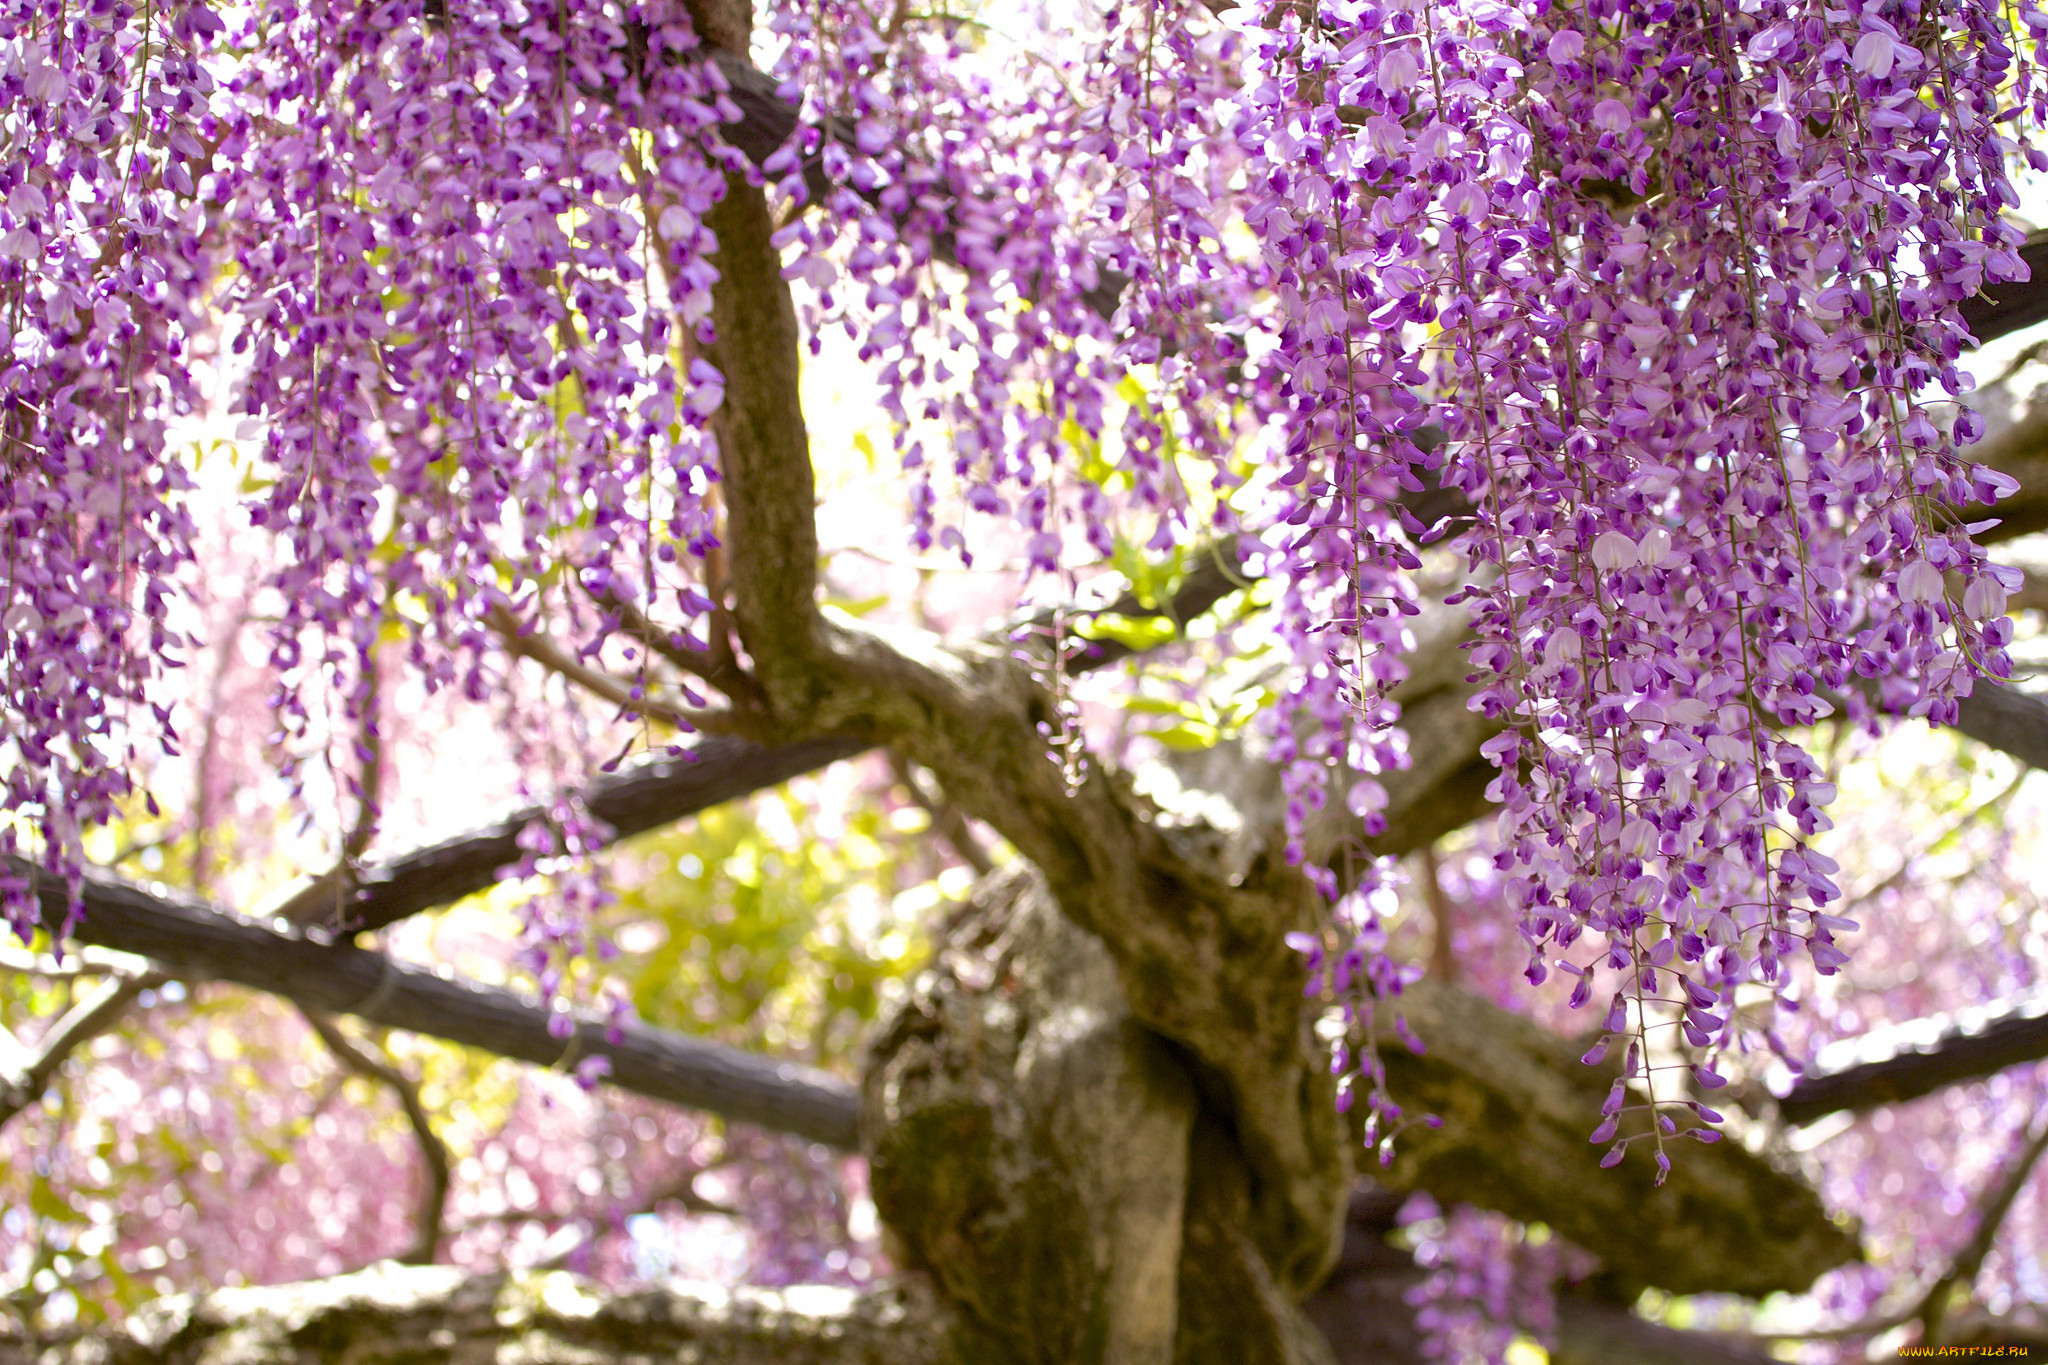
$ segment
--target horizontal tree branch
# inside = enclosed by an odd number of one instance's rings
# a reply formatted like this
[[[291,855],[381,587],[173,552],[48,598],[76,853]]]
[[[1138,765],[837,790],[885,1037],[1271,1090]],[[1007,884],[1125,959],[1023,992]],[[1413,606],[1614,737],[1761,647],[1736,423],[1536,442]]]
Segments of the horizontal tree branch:
[[[2031,767],[2048,769],[2048,700],[2002,683],[1979,679],[1970,696],[1961,700],[1955,729],[1962,734],[2008,754]]]
[[[585,810],[623,840],[863,753],[871,746],[857,738],[822,736],[770,747],[732,736],[704,736],[680,754],[649,759],[597,780],[582,795]],[[548,818],[548,807],[535,804],[517,811],[488,826],[356,871],[354,891],[341,901],[337,921],[353,932],[371,932],[415,914],[488,889],[523,854],[517,843],[521,831]],[[1178,591],[1157,611],[1184,627],[1242,583],[1235,542],[1224,542],[1188,571]],[[292,919],[325,920],[336,907],[336,886],[331,873],[302,887],[272,911]],[[1068,671],[1078,673],[1119,661],[1135,652],[1118,641],[1090,641],[1067,659]],[[1105,610],[1128,615],[1154,615],[1129,594]]]
[[[1857,1236],[1832,1220],[1816,1191],[1735,1142],[1685,1143],[1659,1189],[1648,1142],[1633,1145],[1619,1167],[1601,1169],[1602,1148],[1588,1140],[1621,1064],[1618,1055],[1599,1067],[1580,1063],[1585,1041],[1566,1040],[1527,1017],[1426,978],[1409,987],[1382,1015],[1380,1050],[1392,1096],[1410,1116],[1433,1115],[1441,1126],[1413,1122],[1393,1144],[1393,1164],[1373,1177],[1390,1188],[1428,1191],[1441,1201],[1467,1203],[1547,1226],[1604,1261],[1603,1278],[1628,1301],[1650,1284],[1674,1293],[1731,1292],[1752,1296],[1805,1290],[1817,1275],[1858,1255]],[[1411,1052],[1389,1025],[1397,1009],[1426,1050]]]
[[[1780,1115],[1791,1125],[1806,1125],[1837,1111],[1858,1112],[1911,1099],[2048,1056],[2048,995],[2043,993],[1991,1013],[1981,1010],[1932,1018],[1878,1031],[1837,1047],[1860,1059],[1827,1068],[1808,1071],[1777,1102]]]
[[[857,740],[822,736],[772,748],[724,735],[704,738],[681,754],[650,759],[597,780],[582,794],[585,809],[622,839],[660,827],[862,753],[869,746]],[[355,932],[378,930],[413,914],[486,890],[498,880],[501,870],[520,861],[519,834],[548,815],[548,807],[537,805],[522,809],[482,829],[411,852],[359,872],[354,893],[346,902],[344,924]],[[311,888],[292,898],[319,904],[320,896]]]
[[[1329,1340],[1339,1365],[1421,1365],[1423,1341],[1410,1296],[1426,1275],[1408,1251],[1390,1241],[1408,1195],[1366,1182],[1352,1194],[1339,1264],[1333,1274],[1302,1306]],[[1626,1305],[1567,1288],[1558,1294],[1549,1358],[1556,1365],[1778,1365],[1764,1344],[1723,1333],[1674,1329],[1639,1318]]]
[[[57,1346],[0,1337],[0,1365],[186,1365],[232,1361],[239,1365],[297,1365],[316,1360],[366,1365],[415,1365],[424,1361],[547,1361],[551,1362],[714,1361],[722,1365],[961,1365],[990,1358],[963,1344],[960,1325],[918,1281],[865,1291],[813,1285],[778,1289],[677,1286],[606,1295],[565,1272],[474,1273],[449,1267],[401,1266],[387,1262],[350,1275],[296,1284],[218,1290],[162,1300],[120,1327],[102,1328]]]
[[[2030,279],[1990,284],[1960,306],[1961,319],[1980,345],[2048,319],[2048,233],[2036,232],[2022,246],[2020,254],[2030,269]]]
[[[304,1007],[442,1039],[547,1068],[603,1057],[608,1082],[636,1093],[847,1149],[858,1145],[858,1096],[853,1086],[822,1071],[640,1024],[577,1016],[567,1039],[550,1033],[551,1013],[538,1002],[509,990],[447,976],[347,944],[323,943],[298,926],[259,924],[172,892],[147,889],[89,869],[83,889],[84,914],[72,933],[81,942],[144,955],[181,977],[217,979],[282,996]],[[66,917],[66,888],[43,875],[37,883],[44,925],[55,933]],[[10,870],[27,877],[39,876],[29,865],[10,859]]]

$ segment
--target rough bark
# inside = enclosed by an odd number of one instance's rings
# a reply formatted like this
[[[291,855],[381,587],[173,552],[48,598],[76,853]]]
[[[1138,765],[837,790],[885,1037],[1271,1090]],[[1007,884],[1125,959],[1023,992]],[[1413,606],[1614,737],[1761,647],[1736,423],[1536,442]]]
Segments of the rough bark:
[[[726,397],[712,418],[727,495],[727,554],[733,567],[731,591],[738,630],[752,658],[754,678],[775,714],[796,717],[809,712],[819,689],[814,675],[806,666],[818,620],[815,599],[818,549],[813,506],[815,484],[797,382],[799,337],[793,301],[781,274],[781,256],[771,241],[775,223],[763,192],[736,174],[728,177],[726,194],[704,219],[719,243],[712,315],[717,337],[704,356],[726,378]]]
[[[682,1286],[620,1295],[605,1294],[563,1272],[485,1275],[385,1263],[352,1275],[317,1282],[174,1297],[148,1306],[122,1327],[61,1343],[34,1344],[0,1337],[0,1365],[525,1365],[645,1365],[679,1361],[711,1365],[986,1365],[1003,1360],[1000,1348],[949,1312],[924,1278],[913,1274],[863,1293],[812,1286],[772,1291]],[[1406,1253],[1386,1243],[1402,1197],[1368,1187],[1352,1196],[1342,1258],[1330,1282],[1304,1305],[1304,1316],[1328,1338],[1333,1365],[1422,1365],[1423,1340],[1405,1296],[1422,1275]],[[1775,1357],[1741,1339],[1662,1328],[1599,1300],[1572,1295],[1560,1300],[1552,1359],[1565,1365],[1764,1365]],[[1984,1337],[2004,1342],[2019,1339],[2006,1330]],[[1203,1289],[1222,1289],[1210,1279],[1195,1277]]]
[[[1423,981],[1402,998],[1405,1016],[1428,1050],[1416,1056],[1389,1034],[1381,1044],[1391,1090],[1404,1109],[1441,1116],[1441,1129],[1418,1125],[1401,1134],[1393,1166],[1377,1176],[1398,1189],[1423,1188],[1442,1200],[1465,1202],[1545,1224],[1601,1257],[1609,1286],[1627,1302],[1649,1284],[1677,1293],[1716,1291],[1753,1295],[1803,1290],[1822,1272],[1856,1256],[1855,1231],[1832,1220],[1810,1186],[1730,1141],[1704,1146],[1687,1140],[1673,1155],[1673,1172],[1661,1188],[1653,1188],[1651,1154],[1637,1143],[1621,1166],[1600,1170],[1601,1148],[1586,1140],[1615,1072],[1578,1063],[1583,1046],[1468,994]]]
[[[1614,1265],[1635,1265],[1646,1247],[1660,1257],[1644,1282],[1752,1291],[1790,1287],[1846,1254],[1852,1243],[1830,1225],[1810,1192],[1731,1145],[1688,1150],[1667,1190],[1648,1196],[1623,1174],[1599,1171],[1583,1134],[1596,1124],[1607,1077],[1577,1063],[1575,1048],[1519,1016],[1452,989],[1424,983],[1406,997],[1409,1016],[1430,1047],[1421,1057],[1389,1043],[1389,1060],[1400,1098],[1438,1113],[1443,1128],[1410,1130],[1392,1178],[1452,1198],[1501,1208],[1556,1225]],[[182,974],[234,981],[325,1009],[441,1037],[546,1065],[593,1054],[608,1058],[608,1082],[668,1102],[699,1107],[844,1147],[856,1144],[856,1100],[850,1086],[822,1073],[640,1025],[625,1025],[614,1043],[604,1020],[582,1020],[570,1042],[552,1037],[542,1007],[509,992],[456,981],[355,948],[322,944],[298,928],[243,921],[201,904],[94,876],[88,880],[85,938],[125,951],[149,950]],[[1023,939],[999,939],[1000,960],[1029,979],[1066,977],[1079,950],[1041,928]],[[991,949],[956,926],[947,932],[938,971]],[[1232,843],[1205,825],[1179,831],[1191,840],[1249,861],[1256,841]],[[992,1084],[1013,1085],[977,1024],[970,1050]],[[46,910],[53,920],[62,910],[61,891],[46,888]],[[1755,1255],[1747,1241],[1761,1236],[1784,1251]],[[892,1140],[870,1110],[869,1143]],[[920,1017],[927,1032],[951,1016],[931,1008]],[[1099,966],[1112,960],[1089,938],[1088,960]],[[992,960],[969,972],[1005,982]],[[1049,954],[1065,966],[1033,965],[1033,954]],[[991,885],[1002,888],[1023,874],[1013,870]],[[915,1001],[929,1001],[933,988],[921,983]],[[885,1038],[911,1026],[898,1019]]]
[[[1297,965],[1283,935],[1314,922],[1312,892],[1292,869],[1261,863],[1233,883],[1214,863],[1177,846],[1125,779],[1093,763],[1073,790],[1049,756],[1044,729],[1058,721],[1048,695],[1006,649],[949,650],[909,633],[889,639],[852,621],[826,619],[814,610],[813,474],[800,423],[733,419],[719,430],[735,595],[743,638],[768,704],[753,739],[775,743],[822,730],[890,744],[937,774],[954,801],[998,830],[1041,870],[1064,911],[1108,945],[1134,1013],[1145,1025],[1192,1052],[1205,1078],[1218,1086],[1252,1171],[1253,1234],[1283,1284],[1298,1290],[1318,1278],[1334,1255],[1349,1165],[1334,1117],[1331,1083],[1303,1046]],[[734,178],[713,224],[721,243],[714,307],[722,348],[743,371],[744,386],[777,391],[751,400],[763,414],[795,405],[798,358],[789,294],[766,236],[767,212],[760,191]]]
[[[1253,1241],[1248,1169],[1226,1124],[1207,1109],[1184,1056],[1134,1019],[1110,952],[1053,906],[1035,874],[1018,868],[988,881],[945,929],[938,959],[878,1041],[864,1088],[875,1198],[906,1262],[928,1271],[947,1298],[1022,1365],[1218,1363],[1325,1365],[1329,1354]]]
[[[855,1146],[856,1100],[844,1081],[811,1068],[640,1024],[579,1017],[569,1038],[554,1037],[546,1009],[514,992],[454,978],[353,946],[320,941],[300,925],[247,921],[188,897],[131,885],[91,871],[84,885],[85,915],[72,934],[78,941],[144,956],[186,979],[217,979],[273,993],[315,1009],[440,1038],[547,1067],[601,1055],[608,1061],[610,1081],[641,1093],[844,1147]],[[39,886],[45,928],[60,931],[67,911],[65,890],[45,878]]]
[[[2036,996],[1997,1011],[1978,1010],[1944,1019],[1922,1020],[1900,1028],[1882,1030],[1853,1044],[1859,1059],[1828,1070],[1814,1070],[1802,1077],[1776,1103],[1784,1122],[1802,1126],[1836,1111],[1861,1111],[1913,1098],[2048,1056],[2048,997]]]
[[[877,1040],[863,1092],[875,1198],[903,1263],[928,1271],[942,1295],[1019,1362],[1172,1361],[1186,1365],[1324,1361],[1308,1323],[1355,1321],[1360,1305],[1399,1313],[1400,1266],[1375,1252],[1402,1195],[1422,1184],[1443,1200],[1475,1202],[1544,1223],[1599,1256],[1610,1319],[1648,1283],[1686,1293],[1709,1288],[1754,1294],[1801,1289],[1856,1248],[1802,1181],[1733,1144],[1689,1148],[1662,1190],[1649,1189],[1647,1156],[1608,1172],[1587,1140],[1611,1076],[1577,1063],[1577,1048],[1523,1018],[1454,991],[1424,986],[1409,1001],[1414,1026],[1436,1045],[1420,1056],[1390,1046],[1389,1073],[1399,1099],[1443,1116],[1442,1130],[1410,1129],[1368,1212],[1351,1197],[1337,1281],[1302,1310],[1253,1235],[1254,1166],[1245,1159],[1226,1089],[1206,1083],[1198,1059],[1158,1038],[1131,1008],[1113,953],[1056,907],[1034,871],[1014,868],[981,884],[970,904],[938,931],[936,960]],[[1648,1341],[1661,1329],[1579,1315],[1584,1334]],[[1365,1336],[1395,1352],[1406,1331],[1396,1317]],[[1693,1342],[1710,1361],[1726,1344]]]
[[[620,839],[668,825],[701,811],[775,785],[864,751],[860,742],[827,736],[808,738],[782,746],[766,747],[728,736],[706,736],[681,755],[652,758],[596,780],[583,794],[584,807]],[[299,920],[325,919],[355,934],[373,931],[425,910],[446,905],[491,887],[505,868],[519,862],[518,834],[549,814],[544,806],[524,808],[487,827],[410,852],[357,872],[351,888],[343,891],[331,877],[319,879],[293,894],[275,912]],[[300,905],[319,914],[293,913]]]
[[[444,1267],[383,1265],[325,1281],[170,1298],[145,1307],[118,1330],[46,1348],[0,1338],[0,1365],[502,1365],[867,1365],[965,1365],[984,1360],[938,1302],[913,1281],[869,1294],[809,1285],[782,1291],[683,1287],[604,1296],[565,1272],[480,1276]]]

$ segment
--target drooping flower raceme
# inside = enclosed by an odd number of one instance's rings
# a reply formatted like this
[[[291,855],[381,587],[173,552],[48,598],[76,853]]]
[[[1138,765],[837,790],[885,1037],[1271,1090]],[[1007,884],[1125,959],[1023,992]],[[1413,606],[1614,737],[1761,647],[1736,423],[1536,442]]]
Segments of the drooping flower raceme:
[[[1265,244],[1285,307],[1282,382],[1294,411],[1290,471],[1326,542],[1293,571],[1297,583],[1331,571],[1356,594],[1398,598],[1353,566],[1399,560],[1390,525],[1398,480],[1436,470],[1471,506],[1458,542],[1486,578],[1467,592],[1476,628],[1477,705],[1506,728],[1487,746],[1533,983],[1557,964],[1586,982],[1599,959],[1634,973],[1605,1016],[1647,1098],[1616,1098],[1595,1140],[1654,1135],[1675,1131],[1645,1056],[1656,1006],[1695,1050],[1697,1082],[1718,1085],[1712,1057],[1731,1042],[1734,987],[1777,980],[1786,955],[1806,951],[1824,973],[1843,962],[1830,862],[1807,846],[1833,790],[1785,728],[1867,702],[1948,720],[1975,673],[2005,674],[2003,585],[1951,511],[2002,491],[1958,452],[1976,423],[1925,397],[1966,389],[1957,305],[1987,283],[2020,276],[2008,132],[2035,94],[1997,6],[1597,3],[1569,6],[1390,2],[1295,12],[1267,37],[1240,130],[1264,160],[1245,217]],[[1325,613],[1324,668],[1370,698],[1385,670],[1346,659],[1356,610]],[[1653,1115],[1620,1134],[1624,1109]]]
[[[272,665],[286,772],[308,751],[310,689],[333,689],[360,719],[372,645],[391,621],[410,625],[415,664],[481,698],[492,634],[567,618],[575,643],[590,648],[622,599],[688,633],[709,604],[690,565],[713,544],[703,498],[716,473],[705,421],[722,399],[722,379],[694,355],[708,325],[711,236],[702,223],[736,154],[707,132],[738,116],[720,72],[702,58],[681,7],[580,5],[512,11],[290,2],[241,11],[232,35],[205,5],[16,5],[5,17],[10,142],[0,274],[14,362],[0,379],[10,429],[4,555],[7,632],[6,774],[10,811],[39,813],[47,865],[76,874],[78,826],[111,818],[140,735],[172,743],[168,712],[140,713],[175,642],[162,627],[163,601],[190,536],[174,501],[186,466],[165,444],[163,421],[190,401],[185,349],[201,328],[223,338],[245,432],[263,443],[248,514],[288,548],[273,593]],[[9,912],[25,934],[29,903],[12,887]]]
[[[39,812],[45,864],[60,876],[78,874],[81,827],[106,820],[128,791],[127,770],[139,735],[167,731],[169,718],[149,689],[160,657],[181,643],[166,625],[166,606],[192,534],[178,501],[184,469],[163,457],[164,421],[192,399],[182,367],[211,265],[194,196],[214,82],[198,58],[221,25],[204,7],[170,7],[137,24],[129,6],[13,3],[0,10],[0,107],[5,107],[7,152],[0,164],[0,418],[6,475],[0,485],[0,779],[9,813]],[[0,871],[0,900],[15,923],[23,923],[26,890]],[[0,823],[0,854],[20,851],[22,830],[12,818]]]
[[[1989,0],[1808,5],[1787,0],[1345,0],[1235,12],[1169,3],[1117,7],[1057,41],[989,45],[949,19],[872,16],[844,0],[772,15],[761,56],[801,114],[793,140],[751,168],[721,134],[742,114],[677,4],[586,0],[478,11],[429,1],[267,0],[224,21],[200,4],[14,2],[0,31],[10,144],[0,178],[0,315],[7,325],[4,753],[9,809],[39,819],[45,866],[75,873],[78,827],[115,815],[135,743],[175,741],[152,684],[174,647],[161,613],[189,540],[162,423],[195,398],[184,361],[202,329],[224,341],[235,406],[263,447],[248,510],[285,547],[271,643],[286,767],[305,756],[316,688],[362,713],[376,637],[399,621],[426,676],[484,695],[500,638],[542,626],[594,655],[624,603],[700,645],[722,378],[702,362],[717,248],[703,220],[734,170],[771,183],[814,328],[836,320],[857,334],[897,424],[918,541],[968,553],[977,518],[1008,517],[1034,572],[1192,536],[1199,516],[1260,537],[1291,665],[1273,757],[1285,766],[1295,843],[1334,772],[1368,833],[1384,796],[1373,775],[1406,761],[1392,704],[1421,547],[1447,533],[1470,560],[1476,704],[1495,723],[1502,855],[1536,979],[1608,961],[1630,984],[1599,1006],[1630,1073],[1600,1140],[1675,1132],[1651,1068],[1650,1026],[1670,1026],[1711,1088],[1737,985],[1778,983],[1788,954],[1841,964],[1830,864],[1810,847],[1832,789],[1786,728],[1872,705],[1949,720],[1975,674],[2004,672],[2003,585],[1951,511],[2002,491],[1960,454],[1976,423],[1931,395],[1965,390],[1959,301],[2020,271],[2008,170],[2043,101],[2020,33]],[[1368,907],[1384,874],[1369,864],[1311,869],[1327,891]],[[1361,911],[1363,1001],[1398,991]],[[1241,527],[1227,495],[1251,451],[1266,503]],[[1444,527],[1424,527],[1413,509],[1449,492],[1463,507]]]

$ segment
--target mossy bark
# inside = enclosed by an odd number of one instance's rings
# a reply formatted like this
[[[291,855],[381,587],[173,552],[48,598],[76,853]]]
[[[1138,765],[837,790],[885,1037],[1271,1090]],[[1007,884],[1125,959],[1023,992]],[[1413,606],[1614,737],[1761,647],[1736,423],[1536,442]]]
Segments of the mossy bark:
[[[885,1292],[859,1293],[813,1286],[784,1291],[675,1288],[605,1296],[568,1273],[473,1275],[444,1267],[384,1265],[325,1281],[170,1298],[149,1306],[118,1329],[67,1344],[38,1349],[0,1341],[0,1365],[513,1365],[967,1365],[978,1359],[970,1342],[955,1336],[951,1316],[912,1279]]]

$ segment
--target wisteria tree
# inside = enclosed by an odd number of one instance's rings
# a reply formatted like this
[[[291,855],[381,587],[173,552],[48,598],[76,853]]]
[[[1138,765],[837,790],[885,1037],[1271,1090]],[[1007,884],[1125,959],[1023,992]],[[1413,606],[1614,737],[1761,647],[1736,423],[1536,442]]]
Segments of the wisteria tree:
[[[2022,196],[2048,99],[2035,58],[2048,13],[1989,0],[1352,0],[950,9],[725,1],[0,0],[1,901],[12,926],[0,1038],[2,1358],[62,1360],[557,1359],[1221,1362],[1443,1359],[1750,1361],[1930,1344],[2048,1343],[2048,1194],[2029,1180],[2048,1141],[2048,922],[2038,878],[2048,706],[2019,685],[2034,650],[2025,535],[2048,527],[2048,432],[2021,332],[2048,316]]]

